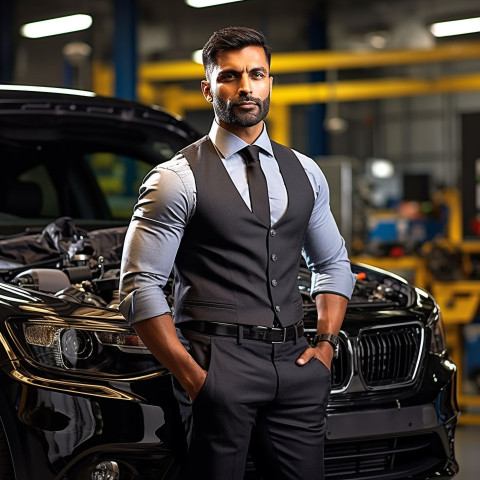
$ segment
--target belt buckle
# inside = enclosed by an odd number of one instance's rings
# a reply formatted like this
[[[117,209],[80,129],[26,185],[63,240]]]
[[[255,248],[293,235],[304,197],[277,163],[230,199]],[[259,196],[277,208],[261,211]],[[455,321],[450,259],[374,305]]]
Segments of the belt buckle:
[[[283,335],[283,337],[281,341],[273,341],[270,343],[275,344],[281,344],[286,342],[287,330],[287,328],[286,327],[282,327]],[[272,330],[273,332],[273,329]]]

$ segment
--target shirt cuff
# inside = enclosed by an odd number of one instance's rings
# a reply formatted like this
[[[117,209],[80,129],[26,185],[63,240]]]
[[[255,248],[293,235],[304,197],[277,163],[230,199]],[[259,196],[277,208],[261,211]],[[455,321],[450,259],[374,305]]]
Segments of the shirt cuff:
[[[147,319],[166,314],[171,314],[171,311],[161,287],[149,287],[147,288],[141,288],[136,290],[130,294],[120,303],[119,308],[121,313],[130,325]]]
[[[350,300],[356,281],[356,274],[354,274],[350,271],[337,272],[333,275],[324,273],[323,274],[317,273],[312,273],[311,282],[311,297],[313,298],[317,295],[323,293],[328,293],[340,295]]]

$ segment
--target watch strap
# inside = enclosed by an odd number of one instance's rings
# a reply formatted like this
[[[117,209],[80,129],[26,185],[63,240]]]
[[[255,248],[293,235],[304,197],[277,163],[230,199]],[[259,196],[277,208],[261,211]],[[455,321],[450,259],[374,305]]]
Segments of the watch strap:
[[[339,337],[331,333],[325,333],[323,334],[319,334],[315,335],[315,336],[312,343],[314,347],[318,345],[318,343],[323,342],[328,342],[332,347],[334,351],[334,358],[338,357],[339,348],[339,344],[340,342]]]

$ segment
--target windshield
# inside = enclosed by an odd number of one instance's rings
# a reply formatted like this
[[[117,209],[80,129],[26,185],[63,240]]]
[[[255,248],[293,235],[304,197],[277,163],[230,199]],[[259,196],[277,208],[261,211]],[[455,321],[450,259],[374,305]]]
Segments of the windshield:
[[[192,140],[180,127],[164,121],[156,122],[143,119],[125,121],[122,116],[107,118],[75,118],[53,114],[38,116],[22,114],[0,118],[0,158],[2,162],[2,188],[0,192],[0,235],[39,230],[54,219],[65,216],[73,218],[76,224],[89,229],[124,225],[131,216],[138,194],[138,189],[147,172],[154,166],[173,157],[175,153]]]

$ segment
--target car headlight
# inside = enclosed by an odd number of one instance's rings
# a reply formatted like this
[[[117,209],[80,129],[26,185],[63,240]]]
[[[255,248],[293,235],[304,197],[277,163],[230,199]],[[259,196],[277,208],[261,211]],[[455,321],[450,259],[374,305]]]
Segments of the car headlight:
[[[141,340],[128,326],[123,326],[98,321],[90,322],[84,320],[34,319],[9,319],[8,326],[10,335],[26,359],[31,362],[41,366],[80,374],[120,376],[144,376],[163,369]]]
[[[434,354],[441,355],[445,355],[447,350],[445,333],[443,321],[440,309],[437,304],[432,314],[427,325],[431,331],[430,352]]]

